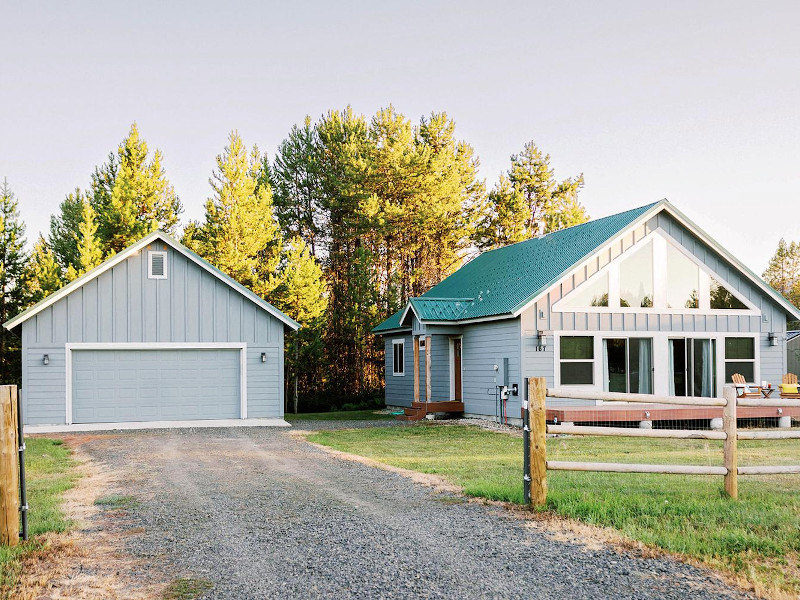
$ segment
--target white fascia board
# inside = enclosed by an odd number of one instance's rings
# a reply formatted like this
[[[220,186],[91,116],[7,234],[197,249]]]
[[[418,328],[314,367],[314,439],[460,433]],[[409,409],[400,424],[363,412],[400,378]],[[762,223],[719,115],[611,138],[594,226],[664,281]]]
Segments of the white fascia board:
[[[82,276],[73,281],[3,324],[6,329],[11,330],[33,316],[97,277],[104,272],[123,261],[149,244],[159,237],[160,231],[155,231],[141,239],[136,243],[105,261]]]
[[[409,310],[410,309],[418,320],[418,321],[422,322],[417,313],[410,300],[409,300],[400,318],[400,324],[402,324],[406,317]]]
[[[6,329],[11,330],[30,318],[126,259],[157,239],[164,242],[202,268],[231,287],[295,331],[301,327],[298,323],[248,289],[217,269],[173,238],[161,230],[156,230],[121,252],[108,259],[92,270],[49,296],[3,324]]]
[[[517,316],[548,295],[552,289],[564,279],[576,271],[591,257],[606,250],[618,242],[632,229],[639,226],[644,222],[659,212],[664,210],[702,241],[717,252],[732,264],[753,283],[784,308],[788,314],[800,321],[800,311],[781,296],[760,278],[751,271],[707,234],[673,206],[668,200],[662,200],[602,246],[575,263],[571,268],[545,286],[541,292],[537,294],[513,311],[513,315]]]

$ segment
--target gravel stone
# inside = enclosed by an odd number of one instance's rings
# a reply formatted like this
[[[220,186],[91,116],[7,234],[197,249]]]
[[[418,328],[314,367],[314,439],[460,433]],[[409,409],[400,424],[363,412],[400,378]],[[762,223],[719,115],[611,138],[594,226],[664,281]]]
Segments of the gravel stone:
[[[119,492],[137,499],[118,517],[135,533],[125,537],[128,552],[152,565],[141,576],[161,578],[195,577],[211,580],[215,587],[202,598],[503,598],[548,599],[629,598],[633,599],[748,598],[743,592],[727,586],[714,573],[667,558],[644,558],[607,548],[598,550],[570,541],[553,540],[497,506],[479,504],[436,493],[397,474],[337,458],[279,429],[234,428],[129,432],[87,439],[82,448],[117,474]],[[379,426],[405,426],[409,424],[386,420],[342,422],[295,422],[296,429]]]

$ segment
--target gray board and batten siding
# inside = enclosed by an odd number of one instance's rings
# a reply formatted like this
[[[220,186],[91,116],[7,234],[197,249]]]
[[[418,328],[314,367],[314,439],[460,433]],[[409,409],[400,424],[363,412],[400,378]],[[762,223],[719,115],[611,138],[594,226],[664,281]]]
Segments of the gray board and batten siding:
[[[503,320],[458,327],[420,324],[414,317],[413,335],[431,336],[431,401],[451,401],[451,338],[462,337],[462,394],[466,414],[495,415],[497,386],[505,383],[521,385],[520,368],[520,318]],[[390,406],[410,407],[414,396],[413,346],[414,340],[410,332],[386,333],[384,341],[386,354],[386,404]],[[404,376],[393,375],[393,341],[401,339],[405,341],[404,352]],[[421,401],[425,401],[425,350],[420,348],[419,380]],[[520,397],[511,397],[507,403],[508,415],[519,416],[520,406]],[[503,373],[507,362],[509,373]],[[494,371],[494,365],[498,365],[498,371]]]
[[[677,335],[696,333],[758,334],[760,358],[760,379],[780,383],[786,360],[785,344],[770,346],[768,336],[772,331],[781,339],[785,338],[787,313],[777,302],[746,277],[725,258],[704,243],[668,213],[662,211],[628,232],[608,250],[595,255],[550,290],[548,294],[522,313],[522,347],[525,376],[545,376],[549,386],[555,385],[555,356],[552,336],[545,351],[536,351],[536,330],[587,333],[599,331],[627,333],[642,332],[666,332]],[[550,307],[625,251],[657,229],[662,230],[743,296],[756,306],[761,315],[727,313],[723,314],[692,314],[688,312],[677,314],[653,312],[553,312]]]
[[[187,350],[209,344],[234,343],[246,344],[246,389],[248,417],[279,417],[283,415],[283,370],[284,324],[218,277],[198,265],[186,255],[157,238],[152,243],[86,282],[20,324],[24,350],[22,390],[26,422],[32,424],[64,424],[66,418],[67,344],[99,344],[106,350],[108,344],[133,344],[152,345],[156,350],[167,344],[184,345]],[[148,250],[167,251],[168,276],[165,280],[148,278]],[[229,381],[220,384],[220,395],[229,394]],[[174,353],[167,360],[181,360]],[[43,364],[44,354],[48,355],[49,364]],[[266,363],[261,360],[261,353],[266,353]],[[73,360],[73,376],[77,361]],[[73,412],[78,407],[73,400]]]

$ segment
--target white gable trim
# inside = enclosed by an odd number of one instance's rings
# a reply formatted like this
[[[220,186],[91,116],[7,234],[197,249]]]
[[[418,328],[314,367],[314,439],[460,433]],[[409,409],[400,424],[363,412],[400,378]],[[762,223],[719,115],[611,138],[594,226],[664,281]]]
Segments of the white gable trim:
[[[624,313],[665,314],[712,315],[745,316],[761,316],[761,312],[750,300],[745,297],[731,284],[711,269],[660,227],[649,233],[557,301],[551,307],[551,312]],[[611,281],[618,265],[631,256],[645,244],[653,241],[659,236],[662,240],[661,244],[667,243],[681,253],[694,264],[708,277],[712,277],[725,286],[728,291],[745,305],[748,309],[721,309],[691,308],[656,306],[647,308],[611,306],[604,307],[592,306],[579,307],[566,305],[571,295],[606,274],[610,274],[609,305],[612,299],[610,291],[615,287]],[[666,290],[666,281],[661,282],[657,281],[657,270],[653,268],[655,293]],[[703,277],[698,284],[703,287]],[[702,290],[698,290],[703,298]],[[654,264],[657,259],[654,254]],[[584,265],[586,260],[579,267]]]
[[[616,244],[633,229],[640,226],[659,212],[665,211],[704,243],[713,249],[734,266],[737,270],[777,303],[783,307],[785,311],[796,319],[800,321],[800,311],[782,297],[701,229],[691,221],[666,200],[662,200],[602,246],[583,258],[570,269],[561,275],[544,289],[513,311],[513,316],[517,316],[549,295],[553,288],[558,285],[566,278],[576,273],[584,264],[589,259],[609,249]],[[698,314],[696,309],[684,309],[691,310],[693,314]],[[746,311],[738,311],[738,315]]]
[[[299,329],[299,324],[248,289],[212,266],[207,262],[161,230],[157,230],[146,236],[131,246],[103,262],[98,266],[2,325],[9,331],[58,301],[141,250],[156,240],[161,240],[202,268],[225,283],[282,322],[293,330]]]

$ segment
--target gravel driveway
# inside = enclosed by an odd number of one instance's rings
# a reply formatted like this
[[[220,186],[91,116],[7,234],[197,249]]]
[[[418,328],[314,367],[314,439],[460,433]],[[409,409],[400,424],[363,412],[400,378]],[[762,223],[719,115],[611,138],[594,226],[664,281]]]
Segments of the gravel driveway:
[[[706,571],[667,559],[646,559],[551,538],[500,508],[465,502],[453,496],[438,494],[397,474],[336,458],[290,436],[288,430],[236,428],[137,432],[87,439],[81,448],[112,471],[121,483],[118,492],[137,498],[120,517],[135,534],[124,537],[129,552],[151,564],[152,574],[168,579],[184,576],[209,579],[215,584],[207,598],[605,598],[676,598],[745,597]],[[298,428],[309,428],[314,424],[303,421]]]

